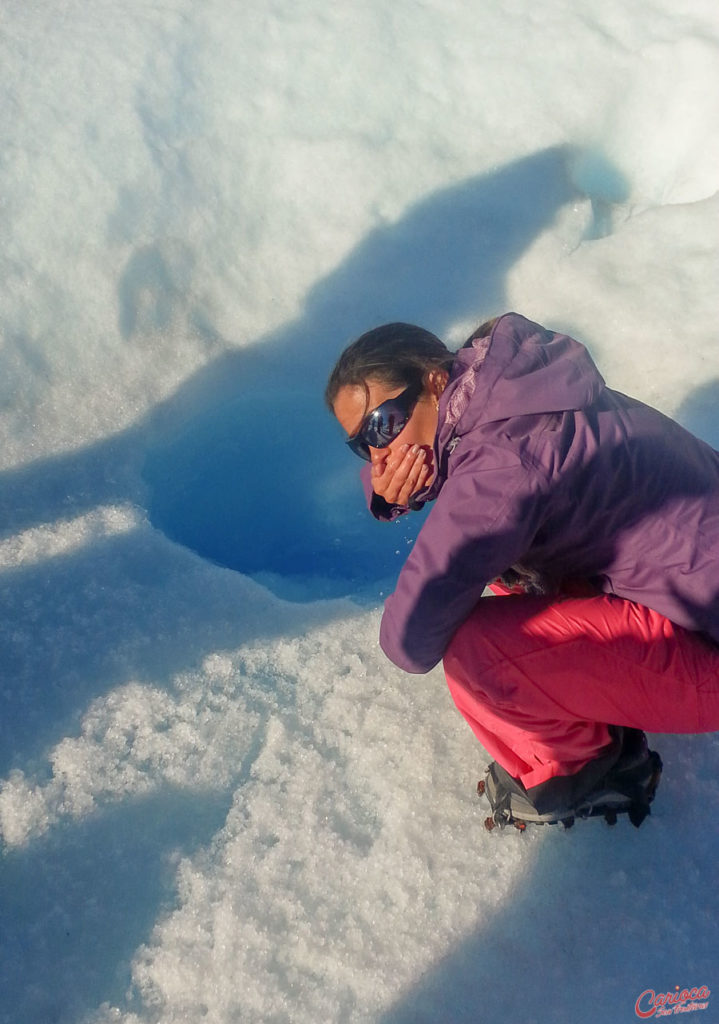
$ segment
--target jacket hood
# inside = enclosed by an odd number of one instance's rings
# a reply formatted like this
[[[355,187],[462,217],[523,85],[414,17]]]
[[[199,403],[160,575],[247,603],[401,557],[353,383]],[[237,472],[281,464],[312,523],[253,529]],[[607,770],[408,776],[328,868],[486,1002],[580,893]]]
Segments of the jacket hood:
[[[594,404],[605,387],[605,382],[584,346],[568,336],[551,332],[515,313],[507,313],[496,322],[488,339],[480,339],[457,353],[448,384],[442,397],[439,436],[440,447],[449,440],[449,435],[459,436],[479,425],[518,416],[582,409]]]
[[[496,320],[489,337],[476,340],[456,354],[448,384],[440,400],[439,425],[434,447],[436,476],[428,488],[414,497],[409,507],[418,509],[438,495],[447,474],[447,457],[457,439],[480,425],[519,416],[583,409],[593,404],[605,388],[605,382],[585,347],[568,336],[552,332],[516,313],[508,313]]]

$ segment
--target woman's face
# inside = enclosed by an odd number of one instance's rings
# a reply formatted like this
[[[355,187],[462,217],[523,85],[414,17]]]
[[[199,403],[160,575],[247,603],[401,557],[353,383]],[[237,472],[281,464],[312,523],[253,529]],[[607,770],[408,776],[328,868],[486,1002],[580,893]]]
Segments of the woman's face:
[[[406,446],[417,446],[425,451],[425,460],[431,468],[433,446],[438,424],[438,414],[435,394],[430,383],[425,386],[405,427],[395,439],[385,448],[369,447],[371,462],[377,468]],[[335,416],[350,438],[354,436],[369,413],[385,401],[398,395],[405,389],[401,386],[393,388],[369,379],[364,386],[347,385],[339,389],[333,408]]]

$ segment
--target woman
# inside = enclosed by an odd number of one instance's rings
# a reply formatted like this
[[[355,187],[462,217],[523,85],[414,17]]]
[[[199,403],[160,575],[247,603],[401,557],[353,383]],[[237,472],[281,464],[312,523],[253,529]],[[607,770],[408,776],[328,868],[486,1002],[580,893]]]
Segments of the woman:
[[[659,757],[648,750],[643,731],[692,733],[719,730],[719,453],[655,410],[607,388],[584,346],[511,312],[479,328],[455,356],[430,332],[407,324],[389,324],[365,334],[343,352],[329,379],[325,400],[347,433],[349,448],[368,462],[363,477],[373,515],[385,521],[430,502],[434,504],[383,612],[379,642],[391,661],[410,672],[425,673],[442,659],[452,698],[494,761],[484,780],[495,823],[572,820],[577,815],[604,814],[610,822],[624,810],[637,825],[648,812],[661,769]],[[482,597],[488,583],[503,598]]]

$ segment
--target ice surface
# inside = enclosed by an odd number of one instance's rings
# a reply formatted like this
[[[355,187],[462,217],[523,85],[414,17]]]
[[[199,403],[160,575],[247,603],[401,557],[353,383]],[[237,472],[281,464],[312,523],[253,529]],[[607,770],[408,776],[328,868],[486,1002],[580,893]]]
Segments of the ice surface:
[[[382,592],[391,586],[417,522],[381,528],[364,513],[354,462],[320,400],[327,370],[345,342],[371,325],[395,318],[417,321],[459,345],[480,320],[510,307],[585,340],[611,385],[645,398],[719,445],[718,273],[719,13],[709,0],[588,3],[584,0],[356,3],[190,0],[29,3],[5,3],[0,41],[0,141],[0,442],[0,1020],[9,1024],[110,1024],[373,1021],[385,1024],[631,1020],[639,993],[703,985],[719,990],[716,863],[719,745],[714,736],[658,739],[666,771],[651,819],[638,831],[591,821],[571,831],[487,837],[472,790],[487,758],[451,705],[440,671],[410,679],[384,660],[376,641]]]

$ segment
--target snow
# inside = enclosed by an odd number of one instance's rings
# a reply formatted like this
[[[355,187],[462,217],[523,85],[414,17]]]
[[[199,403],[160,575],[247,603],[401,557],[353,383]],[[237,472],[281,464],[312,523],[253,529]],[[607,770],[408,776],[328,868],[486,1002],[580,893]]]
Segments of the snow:
[[[0,268],[0,523],[0,1021],[16,1024],[171,1024],[175,1022],[582,1022],[631,1020],[641,992],[719,985],[719,904],[716,868],[719,743],[715,736],[655,738],[666,768],[652,816],[639,830],[589,821],[567,833],[549,828],[524,835],[486,835],[473,789],[487,759],[452,706],[440,670],[411,679],[386,662],[376,642],[381,603],[421,522],[380,527],[364,512],[355,466],[320,398],[326,373],[344,344],[370,325],[397,318],[421,323],[457,345],[484,318],[512,308],[585,341],[611,385],[648,400],[719,446],[718,316],[719,14],[708,0],[589,3],[585,0],[357,3],[155,0],[5,2],[0,33]]]

